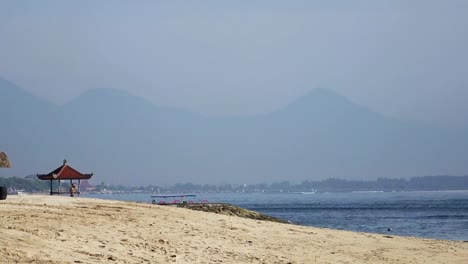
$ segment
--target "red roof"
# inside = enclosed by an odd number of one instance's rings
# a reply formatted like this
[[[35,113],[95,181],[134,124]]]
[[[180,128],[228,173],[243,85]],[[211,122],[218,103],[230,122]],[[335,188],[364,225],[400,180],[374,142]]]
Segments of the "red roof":
[[[69,166],[64,162],[64,164],[53,171],[47,174],[37,174],[37,177],[42,180],[65,180],[84,179],[90,179],[93,175],[93,173],[87,174],[83,174],[81,173]]]

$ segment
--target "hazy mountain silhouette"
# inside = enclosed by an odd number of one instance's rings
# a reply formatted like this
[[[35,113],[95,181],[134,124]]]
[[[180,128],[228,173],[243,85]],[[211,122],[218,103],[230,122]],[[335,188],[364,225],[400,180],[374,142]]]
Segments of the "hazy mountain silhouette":
[[[238,118],[208,117],[178,109],[159,107],[144,99],[119,90],[105,89],[91,90],[60,107],[48,103],[27,93],[9,82],[0,79],[0,108],[2,116],[7,116],[0,128],[1,134],[0,148],[7,152],[15,168],[1,171],[3,175],[25,175],[31,173],[45,173],[61,164],[62,159],[67,158],[71,165],[84,172],[95,172],[95,181],[118,184],[160,184],[188,181],[199,183],[230,183],[314,180],[330,177],[368,179],[380,177],[406,177],[432,174],[465,174],[468,169],[468,133],[388,118],[353,103],[344,97],[326,89],[316,89],[284,108],[266,115]]]
[[[49,142],[53,133],[49,134],[53,128],[51,126],[54,121],[53,116],[57,110],[56,106],[30,94],[12,83],[0,78],[0,112],[1,116],[0,129],[0,147],[8,151],[9,156],[14,158],[13,166],[18,169],[19,173],[29,172],[35,168],[39,168],[46,159],[41,152],[44,147],[44,143]],[[25,166],[23,169],[16,166]],[[28,164],[23,165],[23,161]]]

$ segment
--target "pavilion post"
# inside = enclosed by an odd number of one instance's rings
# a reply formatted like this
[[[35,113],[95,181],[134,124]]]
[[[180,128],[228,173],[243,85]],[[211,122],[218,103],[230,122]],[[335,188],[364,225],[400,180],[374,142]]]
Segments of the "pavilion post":
[[[53,193],[53,182],[51,178],[50,183],[50,195],[54,194]]]
[[[78,179],[78,196],[80,196],[80,179]]]
[[[61,193],[60,191],[61,189],[61,181],[59,178],[58,183],[58,195],[62,194]]]

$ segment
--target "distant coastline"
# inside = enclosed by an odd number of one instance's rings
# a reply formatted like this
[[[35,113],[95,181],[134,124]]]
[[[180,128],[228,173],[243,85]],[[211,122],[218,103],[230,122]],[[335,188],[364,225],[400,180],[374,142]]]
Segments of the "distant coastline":
[[[305,193],[310,194],[332,192],[391,192],[414,191],[459,191],[468,190],[468,176],[425,176],[421,177],[415,177],[408,179],[398,179],[380,178],[376,180],[368,181],[348,180],[332,178],[320,181],[305,181],[295,184],[288,181],[284,181],[267,184],[230,184],[218,185],[183,183],[178,183],[171,186],[157,186],[149,185],[145,187],[136,187],[108,184],[96,185],[95,192],[116,193],[126,193],[131,192],[152,193],[158,189],[163,193],[244,193]]]
[[[336,192],[391,192],[414,191],[461,191],[468,190],[468,175],[466,176],[431,176],[415,177],[408,179],[399,178],[401,179],[380,178],[376,180],[367,181],[338,179],[334,178],[318,181],[303,181],[300,183],[292,183],[288,181],[275,182],[270,184],[263,183],[259,184],[225,184],[221,185],[207,184],[179,183],[168,186],[149,185],[136,187],[123,185],[107,184],[103,182],[95,185],[91,183],[87,184],[88,189],[83,189],[82,192],[108,194],[117,193],[154,193],[159,189],[161,193],[240,193],[244,192],[251,193],[307,193],[311,194],[315,193]],[[40,181],[35,177],[27,176],[25,177],[14,177],[6,178],[0,177],[0,186],[5,186],[8,188],[19,189],[29,193],[38,193],[48,191],[49,183],[45,181]]]

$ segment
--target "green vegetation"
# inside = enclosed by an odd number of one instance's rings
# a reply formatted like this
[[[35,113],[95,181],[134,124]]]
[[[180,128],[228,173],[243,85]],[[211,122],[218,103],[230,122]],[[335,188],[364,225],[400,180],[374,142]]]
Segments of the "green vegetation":
[[[6,178],[0,177],[0,186],[5,186],[8,188],[14,188],[18,190],[24,190],[27,192],[39,192],[48,191],[50,187],[50,185],[49,181],[43,181],[39,180],[36,176],[32,175],[24,177],[12,177]]]
[[[131,191],[148,192],[153,193],[159,189],[161,193],[174,192],[271,192],[309,192],[313,191],[320,192],[338,192],[361,191],[426,191],[449,190],[468,190],[468,176],[426,176],[422,177],[416,177],[409,179],[398,179],[380,178],[376,180],[370,181],[348,180],[332,178],[320,181],[304,181],[297,184],[293,184],[288,181],[277,182],[269,184],[231,184],[217,185],[184,183],[178,183],[174,185],[164,187],[151,185],[145,186],[133,187],[118,185],[106,185],[103,183],[95,187],[98,191],[104,189],[112,191]]]
[[[297,192],[338,192],[361,191],[415,191],[460,190],[468,190],[468,176],[425,176],[423,177],[416,177],[409,179],[396,179],[380,178],[376,180],[370,181],[346,180],[333,178],[320,181],[304,181],[297,184],[293,184],[288,181],[277,182],[269,184],[231,184],[217,185],[184,183],[180,183],[170,186],[158,186],[154,185],[140,186],[108,185],[103,182],[94,186],[94,191],[99,192],[111,191],[114,192],[139,192],[154,193],[159,190],[162,193],[175,192],[173,193],[194,192]],[[34,176],[28,176],[23,178],[17,177],[4,178],[0,177],[0,186],[5,186],[8,188],[22,189],[28,192],[38,192],[49,191],[50,185],[50,181],[40,181]],[[57,183],[53,183],[55,189]]]

